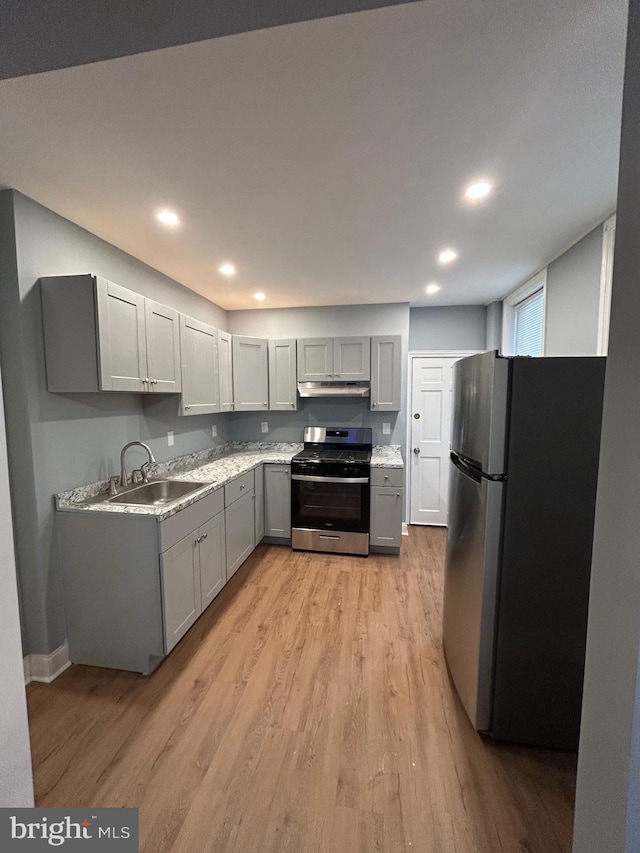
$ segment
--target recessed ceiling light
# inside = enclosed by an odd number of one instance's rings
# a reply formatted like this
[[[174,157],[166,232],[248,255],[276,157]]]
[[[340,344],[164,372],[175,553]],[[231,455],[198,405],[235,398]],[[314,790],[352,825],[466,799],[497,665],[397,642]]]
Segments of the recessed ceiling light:
[[[431,283],[426,286],[425,290],[427,294],[435,294],[441,289],[439,285],[435,283]]]
[[[458,257],[458,253],[454,249],[450,248],[446,248],[441,251],[438,256],[438,262],[443,265],[448,264],[452,262]]]
[[[236,267],[231,263],[226,262],[219,267],[218,270],[220,273],[226,276],[231,276],[235,275],[236,271]]]
[[[176,213],[167,209],[159,211],[156,215],[156,218],[162,223],[166,225],[174,226],[180,224],[180,220]]]
[[[476,201],[484,198],[489,195],[493,188],[493,185],[490,181],[482,180],[468,186],[464,194],[465,199],[472,201]]]
[[[261,292],[258,292],[253,294],[253,298],[257,300],[258,301],[262,301],[266,299],[265,294]]]

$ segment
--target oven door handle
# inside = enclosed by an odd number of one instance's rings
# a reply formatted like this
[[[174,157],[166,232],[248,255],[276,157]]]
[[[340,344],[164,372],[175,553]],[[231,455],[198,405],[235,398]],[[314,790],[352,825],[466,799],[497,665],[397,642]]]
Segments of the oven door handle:
[[[369,483],[369,477],[355,477],[351,478],[308,475],[293,474],[291,477],[292,480],[299,481],[326,483],[360,484],[365,484]]]

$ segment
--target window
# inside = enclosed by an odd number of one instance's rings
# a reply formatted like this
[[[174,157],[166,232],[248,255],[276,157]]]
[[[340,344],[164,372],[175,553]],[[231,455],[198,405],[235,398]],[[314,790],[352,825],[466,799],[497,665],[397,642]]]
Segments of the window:
[[[503,328],[502,351],[503,355],[542,356],[544,351],[544,333],[546,278],[546,268],[507,296],[503,303]]]

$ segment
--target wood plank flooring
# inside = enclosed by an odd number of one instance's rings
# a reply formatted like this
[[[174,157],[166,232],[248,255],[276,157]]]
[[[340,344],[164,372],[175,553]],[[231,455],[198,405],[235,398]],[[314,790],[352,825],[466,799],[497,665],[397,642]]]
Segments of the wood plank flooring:
[[[504,853],[570,853],[576,761],[575,755],[494,744],[473,731],[449,683],[441,646],[441,613],[444,530],[414,527],[404,539],[401,558],[373,555],[367,559],[303,553],[276,546],[260,546],[161,667],[151,677],[86,667],[71,667],[51,685],[31,684],[28,693],[37,805],[42,806],[139,806],[143,853]]]

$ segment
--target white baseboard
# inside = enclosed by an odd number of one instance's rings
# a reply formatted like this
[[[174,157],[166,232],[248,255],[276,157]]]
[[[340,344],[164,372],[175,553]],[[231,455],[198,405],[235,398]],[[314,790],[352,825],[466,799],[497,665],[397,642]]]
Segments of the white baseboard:
[[[27,655],[23,660],[25,685],[33,681],[45,683],[50,683],[72,664],[69,658],[69,650],[68,645],[66,642],[48,655],[36,654]]]
[[[402,522],[402,535],[404,536],[408,536],[408,523],[404,522]]]

